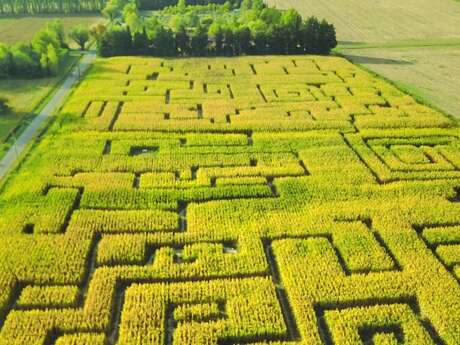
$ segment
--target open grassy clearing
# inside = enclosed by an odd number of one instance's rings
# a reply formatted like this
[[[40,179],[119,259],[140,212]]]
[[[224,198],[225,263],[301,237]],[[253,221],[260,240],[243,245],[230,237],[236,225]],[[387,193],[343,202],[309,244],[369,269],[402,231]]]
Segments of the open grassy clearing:
[[[0,344],[160,344],[164,345],[241,344],[397,344],[400,339],[409,344],[459,344],[460,340],[460,131],[458,123],[419,103],[394,87],[338,57],[256,57],[234,58],[163,59],[125,57],[99,61],[65,105],[60,116],[17,171],[6,183],[0,195],[0,316]]]
[[[35,33],[43,27],[46,23],[55,19],[60,19],[63,24],[65,32],[68,33],[71,28],[76,25],[81,24],[86,26],[90,26],[95,23],[102,20],[101,16],[96,14],[87,14],[83,15],[47,15],[25,16],[0,16],[0,42],[10,45],[19,42],[26,42],[30,41]],[[73,42],[70,47],[75,47]]]
[[[348,58],[407,88],[413,93],[419,95],[423,98],[429,100],[438,107],[455,116],[460,118],[460,47],[446,47],[405,48],[347,49],[341,50]]]
[[[79,57],[79,54],[71,54],[64,60],[59,73],[56,77],[36,79],[12,79],[0,80],[0,95],[7,97],[13,110],[10,114],[0,116],[0,158],[13,143],[12,132],[16,136],[18,136],[22,128],[35,116],[34,111],[55,88],[58,82],[68,73],[69,69]]]

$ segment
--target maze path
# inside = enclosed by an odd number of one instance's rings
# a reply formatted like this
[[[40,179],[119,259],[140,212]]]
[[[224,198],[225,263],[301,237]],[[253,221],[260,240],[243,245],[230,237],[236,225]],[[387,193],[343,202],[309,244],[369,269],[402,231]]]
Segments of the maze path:
[[[456,123],[342,59],[319,57],[259,57],[167,60],[125,57],[99,61],[67,102],[57,120],[0,192],[0,344],[74,345],[143,344],[283,345],[303,344],[460,344],[460,244],[459,240],[460,134]]]
[[[433,133],[425,137],[421,136],[413,137],[404,134],[399,137],[394,137],[386,138],[382,136],[367,138],[363,138],[356,134],[345,135],[345,139],[352,149],[359,155],[363,162],[375,175],[379,183],[385,183],[403,180],[423,180],[446,179],[454,179],[460,177],[460,157],[457,150],[452,148],[459,146],[459,139],[458,135],[449,136],[447,131],[444,136],[436,136]]]

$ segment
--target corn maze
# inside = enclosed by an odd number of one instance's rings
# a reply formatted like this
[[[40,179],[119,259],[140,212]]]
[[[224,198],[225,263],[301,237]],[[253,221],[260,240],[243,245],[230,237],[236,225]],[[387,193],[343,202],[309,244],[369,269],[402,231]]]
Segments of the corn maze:
[[[295,57],[194,58],[190,59],[116,58],[98,61],[65,104],[53,125],[46,131],[15,173],[10,176],[0,195],[0,345],[239,345],[351,344],[399,345],[460,345],[460,129],[455,121],[407,96],[393,86],[336,57]]]

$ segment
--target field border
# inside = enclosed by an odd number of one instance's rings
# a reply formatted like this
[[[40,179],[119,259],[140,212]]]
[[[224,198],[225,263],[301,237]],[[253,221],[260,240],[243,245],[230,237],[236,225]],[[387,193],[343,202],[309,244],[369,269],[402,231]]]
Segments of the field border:
[[[331,56],[335,56],[343,58],[362,70],[370,74],[374,77],[379,79],[395,87],[400,91],[414,98],[416,102],[431,108],[445,116],[456,124],[460,126],[460,118],[456,117],[447,111],[434,104],[431,100],[426,97],[422,96],[419,92],[416,91],[417,86],[394,81],[359,63],[353,61],[349,58],[340,50],[335,50],[337,51],[332,52]]]

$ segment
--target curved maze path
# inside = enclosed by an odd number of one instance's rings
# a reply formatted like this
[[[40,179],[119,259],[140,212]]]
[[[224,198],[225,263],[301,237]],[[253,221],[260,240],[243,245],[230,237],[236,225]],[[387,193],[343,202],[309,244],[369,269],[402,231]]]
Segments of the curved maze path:
[[[15,175],[11,175],[0,196],[0,344],[82,345],[87,344],[215,344],[460,344],[460,131],[458,124],[337,57],[248,57],[235,59],[170,59],[117,58],[98,61],[65,106],[56,121]]]

